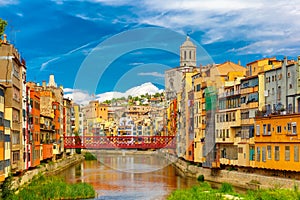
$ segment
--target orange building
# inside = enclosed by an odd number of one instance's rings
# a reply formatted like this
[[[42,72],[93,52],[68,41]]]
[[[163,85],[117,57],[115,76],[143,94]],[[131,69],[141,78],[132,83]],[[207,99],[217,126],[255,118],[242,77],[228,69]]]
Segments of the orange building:
[[[255,167],[260,168],[267,169],[280,170],[295,171],[300,172],[300,158],[299,154],[300,144],[300,114],[289,114],[287,115],[272,115],[265,117],[256,117],[255,122]]]
[[[39,92],[38,92],[31,88],[30,92],[30,96],[29,125],[29,131],[31,146],[31,156],[30,154],[31,162],[31,167],[35,167],[40,164],[40,116],[40,99]]]
[[[167,135],[175,136],[177,131],[177,99],[175,98],[170,102],[167,113]]]
[[[4,87],[3,89],[0,85],[0,163],[2,163],[0,169],[0,182],[4,181],[5,179],[5,165],[4,167],[5,159],[5,145],[4,147],[5,142],[4,137],[5,139],[4,130],[5,130],[4,125],[4,98],[5,100],[4,91]]]
[[[54,158],[53,157],[53,142],[56,137],[54,127],[52,124],[53,124],[53,118],[46,116],[41,115],[40,118],[40,130],[41,136],[42,152],[42,156],[41,160],[50,159]]]

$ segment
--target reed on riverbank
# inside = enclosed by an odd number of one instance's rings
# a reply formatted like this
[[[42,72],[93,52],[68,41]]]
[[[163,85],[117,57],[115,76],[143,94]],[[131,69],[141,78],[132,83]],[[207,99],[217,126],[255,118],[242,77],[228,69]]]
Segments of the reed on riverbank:
[[[19,189],[18,193],[13,195],[8,199],[17,200],[28,200],[32,199],[36,200],[53,199],[83,199],[94,198],[96,193],[92,186],[86,183],[81,183],[71,184],[67,183],[60,177],[55,176],[51,176],[47,177],[43,175],[38,175],[28,184]]]
[[[212,189],[208,182],[202,182],[197,186],[195,186],[189,189],[185,189],[177,190],[171,193],[167,200],[193,200],[208,199],[212,200],[229,199],[233,199],[240,200],[238,199],[249,200],[289,200],[300,199],[300,193],[297,186],[294,187],[294,190],[278,188],[268,189],[250,190],[245,194],[239,194],[234,192],[232,186],[227,183],[223,183],[220,189]]]

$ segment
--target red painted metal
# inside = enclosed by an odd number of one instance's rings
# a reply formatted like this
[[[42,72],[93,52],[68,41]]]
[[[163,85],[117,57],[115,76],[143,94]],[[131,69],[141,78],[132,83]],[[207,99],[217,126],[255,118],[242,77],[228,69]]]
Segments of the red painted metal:
[[[176,140],[174,136],[64,136],[64,148],[71,149],[75,148],[96,149],[114,149],[118,148],[125,149],[151,149],[172,148],[176,148]]]

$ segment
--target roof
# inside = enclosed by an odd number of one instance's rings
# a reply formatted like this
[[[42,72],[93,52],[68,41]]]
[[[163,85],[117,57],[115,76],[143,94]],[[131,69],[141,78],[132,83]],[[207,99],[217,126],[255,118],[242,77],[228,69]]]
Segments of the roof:
[[[273,61],[276,60],[276,57],[271,57],[273,58],[264,58],[257,60],[251,62],[246,64],[247,66],[257,62],[265,60],[269,60]]]
[[[228,74],[230,72],[236,71],[239,72],[246,72],[246,68],[240,65],[234,63],[230,61],[229,61],[225,62],[225,63],[214,66],[213,68],[216,68],[216,66],[219,73],[219,75],[224,76]]]
[[[197,47],[193,44],[192,40],[191,42],[189,36],[187,36],[186,41],[180,46],[183,47]]]

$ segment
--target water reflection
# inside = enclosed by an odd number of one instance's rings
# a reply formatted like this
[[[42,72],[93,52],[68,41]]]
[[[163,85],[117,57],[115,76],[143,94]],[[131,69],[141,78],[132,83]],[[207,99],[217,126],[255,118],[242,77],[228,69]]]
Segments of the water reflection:
[[[184,178],[177,175],[175,169],[172,165],[168,165],[165,167],[155,171],[152,170],[157,168],[156,163],[167,162],[155,156],[130,155],[126,155],[126,157],[121,157],[118,155],[105,155],[100,160],[105,158],[105,163],[110,163],[108,164],[114,168],[111,168],[98,161],[85,161],[82,163],[72,167],[62,173],[68,182],[86,182],[92,184],[98,194],[97,199],[123,199],[121,200],[134,199],[144,200],[153,199],[165,199],[170,192],[176,189],[190,187],[198,182],[194,179]],[[135,171],[141,172],[142,169],[145,173],[127,173],[123,171],[137,172]],[[124,168],[126,170],[114,170]]]

